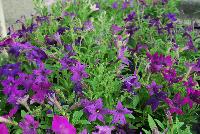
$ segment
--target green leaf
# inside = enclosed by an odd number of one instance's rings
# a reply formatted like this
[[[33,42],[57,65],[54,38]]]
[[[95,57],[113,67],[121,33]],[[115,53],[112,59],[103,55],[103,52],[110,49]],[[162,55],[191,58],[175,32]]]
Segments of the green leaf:
[[[151,134],[151,132],[146,130],[143,128],[142,129],[145,133],[146,134]]]
[[[148,114],[148,122],[151,129],[152,131],[153,129],[153,128],[157,127],[155,122],[152,117]]]
[[[79,123],[83,125],[91,124],[89,121],[85,120],[80,120]]]
[[[160,120],[154,119],[158,125],[158,126],[164,130],[165,129],[164,125],[159,121]]]
[[[83,113],[83,111],[75,111],[73,115],[72,122],[73,124],[77,124],[79,122],[81,117],[82,117]]]
[[[21,117],[24,118],[27,113],[23,110],[21,110]]]

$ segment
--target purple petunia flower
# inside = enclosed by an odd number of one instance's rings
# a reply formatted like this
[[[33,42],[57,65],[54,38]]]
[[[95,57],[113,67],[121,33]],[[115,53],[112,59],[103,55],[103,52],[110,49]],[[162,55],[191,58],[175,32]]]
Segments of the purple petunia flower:
[[[77,61],[71,58],[70,59],[70,54],[69,56],[68,54],[64,56],[60,61],[60,62],[62,66],[61,70],[67,69],[71,69],[69,68],[74,65],[76,62]]]
[[[152,55],[149,53],[147,53],[147,56],[150,62],[150,69],[152,73],[156,73],[162,70],[164,66],[165,67],[169,67],[172,66],[173,62],[172,61],[171,56],[166,56],[166,57],[161,54],[159,56],[157,52],[153,55]]]
[[[56,39],[48,35],[47,36],[46,34],[45,39],[46,44],[51,45],[57,44],[57,41],[55,40]]]
[[[43,60],[47,59],[48,57],[46,53],[42,50],[40,48],[34,47],[32,50],[27,52],[26,55],[27,59],[31,61],[40,62]]]
[[[139,28],[132,24],[129,24],[127,25],[125,31],[126,29],[126,34],[130,35],[130,38],[133,34],[134,36],[134,34]]]
[[[7,64],[0,67],[0,69],[1,75],[8,76],[13,76],[18,75],[16,74],[21,72],[21,71],[20,67],[21,63],[16,63],[14,64]]]
[[[137,89],[141,87],[141,84],[138,80],[138,76],[137,78],[136,70],[133,75],[134,76],[129,76],[129,77],[124,79],[123,81],[123,85],[124,89],[128,91],[129,92],[133,92],[134,94],[134,91],[131,91],[134,89],[132,88]]]
[[[33,74],[38,77],[47,78],[45,77],[52,73],[52,71],[45,68],[45,67],[44,63],[40,62],[42,63],[38,63],[38,69],[33,70]]]
[[[85,107],[85,110],[88,111],[89,115],[89,117],[88,115],[89,121],[93,122],[91,121],[96,121],[97,119],[102,122],[104,123],[105,122],[104,119],[104,115],[107,114],[107,109],[106,111],[103,107],[103,103],[101,98],[96,100],[92,103],[92,104]]]
[[[158,86],[154,80],[150,85],[147,86],[148,92],[149,90],[150,98],[147,102],[147,105],[151,105],[152,110],[155,111],[159,105],[160,103],[160,101],[162,101],[166,99],[167,97],[167,93],[163,91],[159,90],[163,87],[159,85]]]
[[[130,22],[135,18],[136,14],[133,10],[132,12],[128,14],[128,16],[123,20],[126,22]]]
[[[183,100],[181,97],[180,93],[177,93],[172,100],[168,98],[165,99],[165,101],[168,105],[170,108],[169,110],[171,114],[176,113],[180,115],[184,114],[183,113],[182,108],[181,110],[182,106]]]
[[[173,22],[177,20],[176,15],[177,14],[169,13],[165,16],[172,22]]]
[[[123,107],[122,103],[119,101],[118,102],[115,110],[113,110],[110,112],[113,116],[113,118],[112,123],[116,123],[121,122],[119,123],[123,125],[126,124],[125,114],[130,114],[133,112],[129,110],[128,109]]]
[[[72,124],[70,124],[70,123],[66,117],[62,116],[54,115],[52,123],[52,129],[55,133],[56,134],[76,134],[76,130]]]
[[[188,103],[191,109],[192,105],[192,102],[190,101],[196,102],[194,103],[200,104],[200,90],[196,90],[191,88],[187,88],[187,98],[186,96],[187,100],[185,103]]]
[[[171,84],[180,82],[182,79],[182,77],[177,77],[176,70],[172,68],[168,68],[170,69],[164,69],[162,73],[163,75],[165,80],[166,80]]]
[[[127,8],[129,4],[129,2],[125,1],[122,3],[122,8],[123,10]]]
[[[115,1],[112,5],[112,6],[113,9],[117,9],[118,7],[118,3],[116,2]]]
[[[60,45],[62,45],[63,44],[59,33],[57,31],[53,36],[56,42]]]
[[[83,29],[87,31],[90,31],[94,29],[94,27],[92,21],[88,20],[89,21],[84,22]]]
[[[118,59],[120,59],[121,60],[123,64],[128,65],[129,65],[129,61],[128,58],[124,57],[126,56],[124,55],[127,50],[128,47],[124,46],[123,46],[119,48],[118,53]]]
[[[37,129],[39,126],[39,122],[34,120],[34,117],[31,115],[26,114],[28,115],[25,116],[23,121],[19,123],[19,125],[22,129],[23,130],[23,134],[37,134]]]
[[[116,128],[114,126],[110,127],[111,126],[96,126],[95,128],[99,131],[95,132],[92,132],[92,134],[111,134],[111,132]]]
[[[3,87],[3,93],[6,95],[8,95],[12,92],[16,91],[18,88],[18,86],[22,83],[16,80],[15,79],[14,77],[10,76],[8,76],[7,79],[2,81],[1,83]]]
[[[75,65],[76,66],[72,66],[71,65],[70,70],[72,74],[71,80],[75,83],[79,82],[84,78],[88,78],[89,76],[85,71],[85,65],[81,64],[78,60]]]
[[[116,34],[122,30],[122,28],[114,24],[112,26],[112,30],[113,34]]]
[[[4,123],[0,123],[0,128],[1,134],[9,134],[9,131],[7,127]]]
[[[81,134],[88,134],[87,129],[84,129],[84,130],[79,133]]]
[[[184,82],[184,86],[187,88],[192,88],[197,85],[197,82],[194,81],[192,77],[193,76],[189,77],[188,81]]]
[[[186,63],[186,66],[190,68],[188,69],[191,69],[191,72],[200,72],[200,59],[198,59],[196,63]]]

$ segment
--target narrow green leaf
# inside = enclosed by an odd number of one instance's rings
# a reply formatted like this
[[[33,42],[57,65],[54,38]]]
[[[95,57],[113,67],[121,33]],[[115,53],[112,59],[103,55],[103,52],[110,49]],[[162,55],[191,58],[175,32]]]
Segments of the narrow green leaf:
[[[148,122],[151,129],[152,131],[153,129],[153,128],[157,127],[155,122],[152,117],[148,114]]]

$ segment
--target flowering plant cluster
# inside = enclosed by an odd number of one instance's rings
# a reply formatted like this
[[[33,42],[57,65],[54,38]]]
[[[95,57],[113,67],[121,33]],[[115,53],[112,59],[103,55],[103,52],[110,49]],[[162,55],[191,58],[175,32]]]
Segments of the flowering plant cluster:
[[[178,133],[190,134],[192,123],[198,120],[198,116],[200,100],[200,89],[199,85],[200,81],[200,56],[198,34],[195,30],[193,25],[183,25],[177,17],[178,13],[177,8],[178,1],[174,0],[131,0],[119,1],[111,0],[107,1],[103,0],[34,0],[36,10],[37,14],[33,15],[30,20],[22,17],[15,23],[22,28],[16,29],[13,26],[9,27],[8,36],[0,40],[0,133],[3,134],[77,134],[143,134],[155,134],[168,133],[173,134]]]

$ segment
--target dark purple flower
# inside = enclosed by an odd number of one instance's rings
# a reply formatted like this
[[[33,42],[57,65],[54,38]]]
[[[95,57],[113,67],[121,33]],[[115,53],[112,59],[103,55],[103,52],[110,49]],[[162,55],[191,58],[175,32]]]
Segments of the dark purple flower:
[[[70,70],[72,74],[71,80],[75,83],[79,82],[84,78],[88,78],[89,76],[85,71],[85,65],[81,64],[78,60],[75,65],[70,67]]]
[[[167,34],[174,34],[173,27],[174,29],[174,26],[172,22],[168,23],[167,23],[164,29],[169,33]]]
[[[112,26],[112,30],[113,34],[116,34],[122,30],[122,28],[114,24]]]
[[[28,60],[37,62],[41,62],[43,60],[47,59],[48,57],[46,53],[42,50],[40,48],[34,47],[32,50],[27,52],[26,55]]]
[[[133,76],[130,76],[124,79],[123,81],[123,85],[124,89],[128,91],[129,92],[135,92],[132,90],[134,89],[132,88],[137,89],[141,87],[141,83],[138,81],[138,77],[137,76],[136,71],[135,71]]]
[[[45,41],[48,45],[52,45],[57,44],[57,41],[55,40],[56,39],[50,36],[46,35],[45,37]]]
[[[110,127],[111,126],[97,126],[95,127],[97,130],[97,132],[92,132],[92,134],[111,134],[112,132],[115,128],[114,126]]]
[[[110,112],[113,116],[112,124],[113,123],[118,123],[121,122],[119,123],[123,125],[127,123],[126,122],[125,114],[130,114],[133,112],[129,110],[128,109],[123,107],[122,103],[119,101],[118,102],[115,110],[113,110]]]
[[[118,7],[118,3],[116,2],[115,1],[112,5],[112,6],[113,9],[117,9]]]
[[[133,10],[132,12],[128,14],[128,16],[123,20],[126,22],[130,22],[135,18],[136,14]]]
[[[127,25],[125,31],[126,29],[126,34],[129,34],[130,36],[134,35],[134,34],[139,28],[132,24],[130,26],[129,24]]]
[[[9,95],[12,91],[13,92],[18,89],[18,86],[22,83],[16,80],[15,79],[14,77],[10,76],[8,76],[7,79],[2,81],[1,83],[3,87],[3,92],[5,95]]]
[[[52,123],[52,129],[55,133],[56,134],[76,134],[76,128],[71,124],[70,123],[66,117],[62,116],[54,115]]]
[[[1,71],[2,75],[7,76],[13,76],[18,75],[16,74],[21,72],[21,71],[20,67],[21,63],[17,63],[13,64],[7,64],[0,67],[0,73]]]
[[[34,120],[34,117],[31,115],[27,115],[25,116],[23,121],[19,123],[19,125],[22,129],[23,130],[23,134],[37,134],[37,129],[39,126],[39,122]]]
[[[103,103],[101,98],[97,100],[92,103],[92,104],[85,107],[85,110],[88,111],[89,115],[88,114],[89,121],[96,121],[97,119],[102,122],[104,123],[105,122],[104,117],[105,114],[107,114],[107,112],[103,107]]]
[[[185,50],[193,50],[195,52],[199,51],[198,50],[194,45],[192,39],[189,39],[186,44],[184,48],[182,49]]]
[[[194,81],[192,77],[189,77],[188,81],[184,82],[184,86],[187,88],[192,88],[197,85],[197,82]]]
[[[89,21],[84,22],[83,29],[87,31],[90,31],[94,29],[94,27],[92,21],[88,20]]]
[[[68,69],[76,63],[76,60],[75,60],[71,58],[70,57],[69,55],[65,55],[60,61],[60,62],[62,66],[61,70]]]
[[[171,84],[180,82],[182,79],[182,77],[177,77],[176,70],[172,68],[168,68],[170,69],[164,69],[162,73],[163,75],[165,80],[166,80]]]
[[[167,97],[167,93],[163,91],[159,90],[163,87],[159,85],[158,86],[154,80],[150,85],[147,86],[148,92],[149,90],[150,98],[147,102],[147,105],[151,105],[152,110],[155,111],[159,105],[160,103],[160,101],[162,101],[166,99]]]
[[[171,58],[171,56],[166,56],[166,57],[161,54],[159,56],[158,53],[156,53],[153,55],[152,55],[149,53],[147,53],[147,56],[150,62],[150,68],[151,72],[156,73],[160,71],[162,71],[160,70],[164,68],[162,67],[168,67],[172,66],[173,62]]]
[[[177,14],[169,13],[166,15],[168,19],[172,22],[176,21],[177,20],[176,15]]]
[[[8,38],[2,41],[0,41],[0,47],[3,47],[8,46],[12,44],[14,43],[12,42],[14,42],[12,38]]]
[[[70,29],[65,27],[62,27],[58,28],[57,32],[61,35],[67,30],[68,30]]]
[[[189,100],[185,102],[187,103],[190,105],[190,109],[192,107],[192,103],[189,101],[192,101],[198,104],[200,104],[200,90],[196,90],[191,88],[187,88],[187,97],[188,95],[187,100]]]
[[[171,114],[176,113],[180,115],[183,114],[182,108],[182,104],[183,100],[181,97],[180,93],[177,93],[172,100],[168,98],[165,99],[165,101],[168,105],[170,108],[169,110]]]

